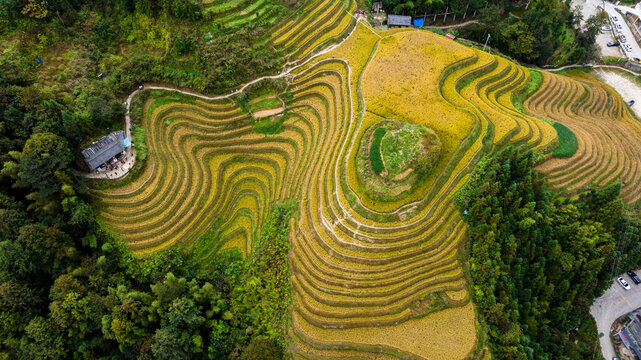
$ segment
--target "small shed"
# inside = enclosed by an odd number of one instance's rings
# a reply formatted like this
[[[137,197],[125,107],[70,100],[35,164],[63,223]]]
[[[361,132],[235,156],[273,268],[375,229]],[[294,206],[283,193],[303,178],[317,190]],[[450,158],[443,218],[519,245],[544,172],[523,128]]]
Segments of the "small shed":
[[[411,16],[393,15],[388,15],[387,23],[389,28],[398,27],[412,27],[412,20]]]
[[[82,151],[82,154],[87,164],[90,169],[96,169],[110,159],[123,152],[129,139],[126,136],[123,130],[113,132],[97,141],[90,147]]]
[[[373,2],[372,5],[372,12],[374,13],[378,13],[382,11],[383,11],[383,7],[382,2]]]

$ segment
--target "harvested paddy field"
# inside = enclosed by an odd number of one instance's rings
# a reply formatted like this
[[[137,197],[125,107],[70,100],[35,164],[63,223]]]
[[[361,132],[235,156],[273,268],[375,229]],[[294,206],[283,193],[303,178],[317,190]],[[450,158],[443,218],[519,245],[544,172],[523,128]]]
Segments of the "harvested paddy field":
[[[290,329],[292,354],[302,359],[359,358],[447,359],[486,358],[488,352],[476,348],[477,330],[466,266],[467,227],[454,205],[454,197],[481,158],[513,143],[539,153],[545,160],[538,166],[549,178],[552,185],[572,194],[591,184],[603,184],[620,179],[625,182],[622,194],[627,203],[636,203],[640,193],[629,190],[637,187],[640,176],[633,152],[641,146],[641,128],[615,91],[585,74],[556,75],[544,72],[541,87],[521,105],[514,102],[533,82],[529,69],[497,56],[459,44],[431,32],[408,30],[378,32],[344,14],[355,5],[328,0],[309,3],[308,7],[319,16],[301,16],[277,27],[272,36],[273,45],[287,47],[293,59],[311,59],[288,73],[285,105],[264,118],[283,122],[274,133],[256,133],[253,116],[230,99],[210,100],[155,90],[145,103],[143,123],[150,155],[141,174],[120,187],[95,192],[101,201],[101,219],[112,232],[119,234],[136,254],[144,255],[174,245],[192,247],[203,234],[215,232],[208,244],[198,243],[197,253],[203,262],[223,249],[236,248],[245,254],[251,253],[271,203],[291,198],[299,199],[299,214],[290,235],[291,284],[294,296]],[[435,132],[443,146],[431,172],[420,178],[410,192],[387,202],[368,196],[357,172],[358,147],[368,128],[384,119],[419,124]],[[577,151],[568,158],[551,158],[549,154],[560,144],[553,121],[565,125],[578,139]],[[313,58],[306,54],[327,38],[354,26],[354,31],[340,46]],[[212,1],[212,6],[223,6],[223,2]]]

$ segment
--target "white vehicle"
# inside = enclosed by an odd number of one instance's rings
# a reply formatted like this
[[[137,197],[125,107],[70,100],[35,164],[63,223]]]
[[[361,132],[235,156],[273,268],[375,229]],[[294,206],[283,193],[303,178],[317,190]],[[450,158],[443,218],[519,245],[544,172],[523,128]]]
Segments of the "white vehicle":
[[[622,278],[624,277],[618,277],[617,280],[622,287],[626,290],[630,290],[631,288],[629,284]]]
[[[618,21],[618,20],[617,16],[613,16],[610,18],[613,23],[619,22]]]
[[[632,46],[629,44],[625,44],[623,45],[625,49],[627,52],[631,52],[632,50]]]
[[[616,31],[616,32],[621,33],[622,31],[622,25],[618,24],[617,23],[615,27]]]
[[[601,30],[605,32],[608,31],[609,31],[613,28],[609,25],[605,25],[601,27]]]
[[[626,36],[622,34],[619,37],[621,43],[625,43],[626,41]]]

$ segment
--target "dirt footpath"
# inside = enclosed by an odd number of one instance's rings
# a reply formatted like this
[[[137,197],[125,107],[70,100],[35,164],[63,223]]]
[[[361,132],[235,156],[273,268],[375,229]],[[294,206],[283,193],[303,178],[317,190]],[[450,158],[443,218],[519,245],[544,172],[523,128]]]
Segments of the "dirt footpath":
[[[600,80],[614,88],[622,97],[624,101],[634,100],[635,104],[631,107],[634,113],[641,119],[641,85],[638,83],[621,74],[615,70],[600,69],[596,69],[591,73]]]

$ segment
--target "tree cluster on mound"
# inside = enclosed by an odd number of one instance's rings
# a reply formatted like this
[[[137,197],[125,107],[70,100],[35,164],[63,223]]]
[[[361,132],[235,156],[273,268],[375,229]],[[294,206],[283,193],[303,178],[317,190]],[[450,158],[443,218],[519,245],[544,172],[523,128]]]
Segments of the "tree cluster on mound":
[[[472,294],[480,312],[491,350],[497,359],[589,359],[599,349],[595,322],[589,314],[589,306],[612,282],[612,276],[641,263],[641,223],[627,215],[622,201],[618,199],[620,184],[613,184],[601,189],[592,189],[575,200],[553,201],[553,197],[546,191],[543,177],[532,170],[535,158],[532,152],[520,153],[517,149],[509,148],[491,157],[482,160],[468,183],[457,195],[456,201],[471,229],[471,247],[469,255],[469,269],[473,284]]]

